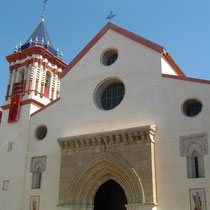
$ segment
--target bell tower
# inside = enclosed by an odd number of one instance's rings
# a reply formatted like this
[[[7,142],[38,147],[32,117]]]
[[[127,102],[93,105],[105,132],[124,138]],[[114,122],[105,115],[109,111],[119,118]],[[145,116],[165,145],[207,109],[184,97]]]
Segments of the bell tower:
[[[59,98],[60,92],[60,75],[62,71],[67,65],[62,60],[62,52],[59,56],[58,53],[59,51],[55,49],[50,39],[49,35],[45,26],[45,21],[43,16],[41,22],[38,26],[28,39],[23,45],[16,46],[14,53],[6,57],[6,58],[10,65],[9,70],[9,78],[5,100],[5,104],[2,108],[5,110],[9,109],[8,118],[8,123],[19,121],[19,115],[24,105],[30,104],[29,115],[36,111],[50,103],[50,102]]]
[[[34,133],[31,130],[32,121],[31,114],[43,108],[57,100],[60,96],[60,76],[66,65],[62,60],[62,55],[58,55],[58,50],[55,50],[45,26],[45,20],[43,17],[40,23],[24,44],[15,48],[14,53],[6,57],[6,58],[9,63],[9,77],[4,107],[3,105],[0,109],[0,145],[1,151],[0,153],[1,159],[6,161],[0,161],[0,167],[3,173],[0,173],[0,180],[3,186],[2,191],[0,198],[0,202],[3,207],[7,206],[7,209],[23,210],[28,209],[28,193],[25,197],[25,192],[29,190],[26,179],[29,172],[27,164],[31,159],[30,145],[32,140],[29,136]],[[11,202],[11,198],[15,199]]]

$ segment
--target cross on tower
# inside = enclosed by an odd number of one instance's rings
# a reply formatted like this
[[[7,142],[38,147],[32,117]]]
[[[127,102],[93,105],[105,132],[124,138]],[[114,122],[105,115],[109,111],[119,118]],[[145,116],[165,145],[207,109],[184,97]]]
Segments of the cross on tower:
[[[46,4],[48,0],[42,0],[43,2],[43,7],[42,18],[44,18],[44,14],[46,9]]]
[[[107,18],[106,16],[106,19],[110,19],[109,20],[111,23],[112,19],[117,15],[113,14],[112,10]]]

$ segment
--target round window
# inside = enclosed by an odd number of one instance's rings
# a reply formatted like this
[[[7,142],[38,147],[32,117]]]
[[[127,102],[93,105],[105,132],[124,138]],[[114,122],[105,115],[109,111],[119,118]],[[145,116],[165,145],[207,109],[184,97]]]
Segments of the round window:
[[[183,111],[186,116],[191,117],[195,116],[201,112],[202,106],[201,102],[195,99],[189,99],[191,100],[187,100],[183,105]]]
[[[102,62],[105,66],[109,66],[113,64],[117,59],[118,58],[118,54],[117,50],[113,49],[111,50],[109,50],[104,53],[102,57]]]
[[[110,110],[114,108],[120,104],[124,96],[125,92],[125,88],[122,82],[116,80],[112,80],[106,82],[99,87],[97,91],[96,98],[97,105],[102,109],[106,110]]]
[[[35,134],[35,135],[38,140],[42,140],[46,137],[47,133],[47,127],[45,126],[40,126],[36,129]]]

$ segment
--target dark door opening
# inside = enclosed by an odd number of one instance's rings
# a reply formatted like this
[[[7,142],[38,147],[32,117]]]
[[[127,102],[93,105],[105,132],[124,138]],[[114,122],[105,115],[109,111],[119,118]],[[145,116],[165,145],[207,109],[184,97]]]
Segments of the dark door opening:
[[[94,210],[126,210],[126,209],[125,205],[127,204],[127,200],[123,189],[122,188],[118,183],[113,180],[108,180],[110,181],[105,182],[99,189],[96,194],[94,202]]]

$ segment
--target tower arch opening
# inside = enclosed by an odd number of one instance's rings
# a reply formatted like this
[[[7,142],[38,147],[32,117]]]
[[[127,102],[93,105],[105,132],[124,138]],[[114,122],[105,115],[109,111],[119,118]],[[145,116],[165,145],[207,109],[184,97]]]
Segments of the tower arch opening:
[[[49,70],[48,72],[47,70],[45,78],[45,83],[44,96],[48,98],[49,98],[50,90],[51,82],[51,78],[52,76]]]
[[[18,77],[18,81],[16,82],[20,82],[23,83],[25,75],[25,69],[21,69],[19,72]]]

